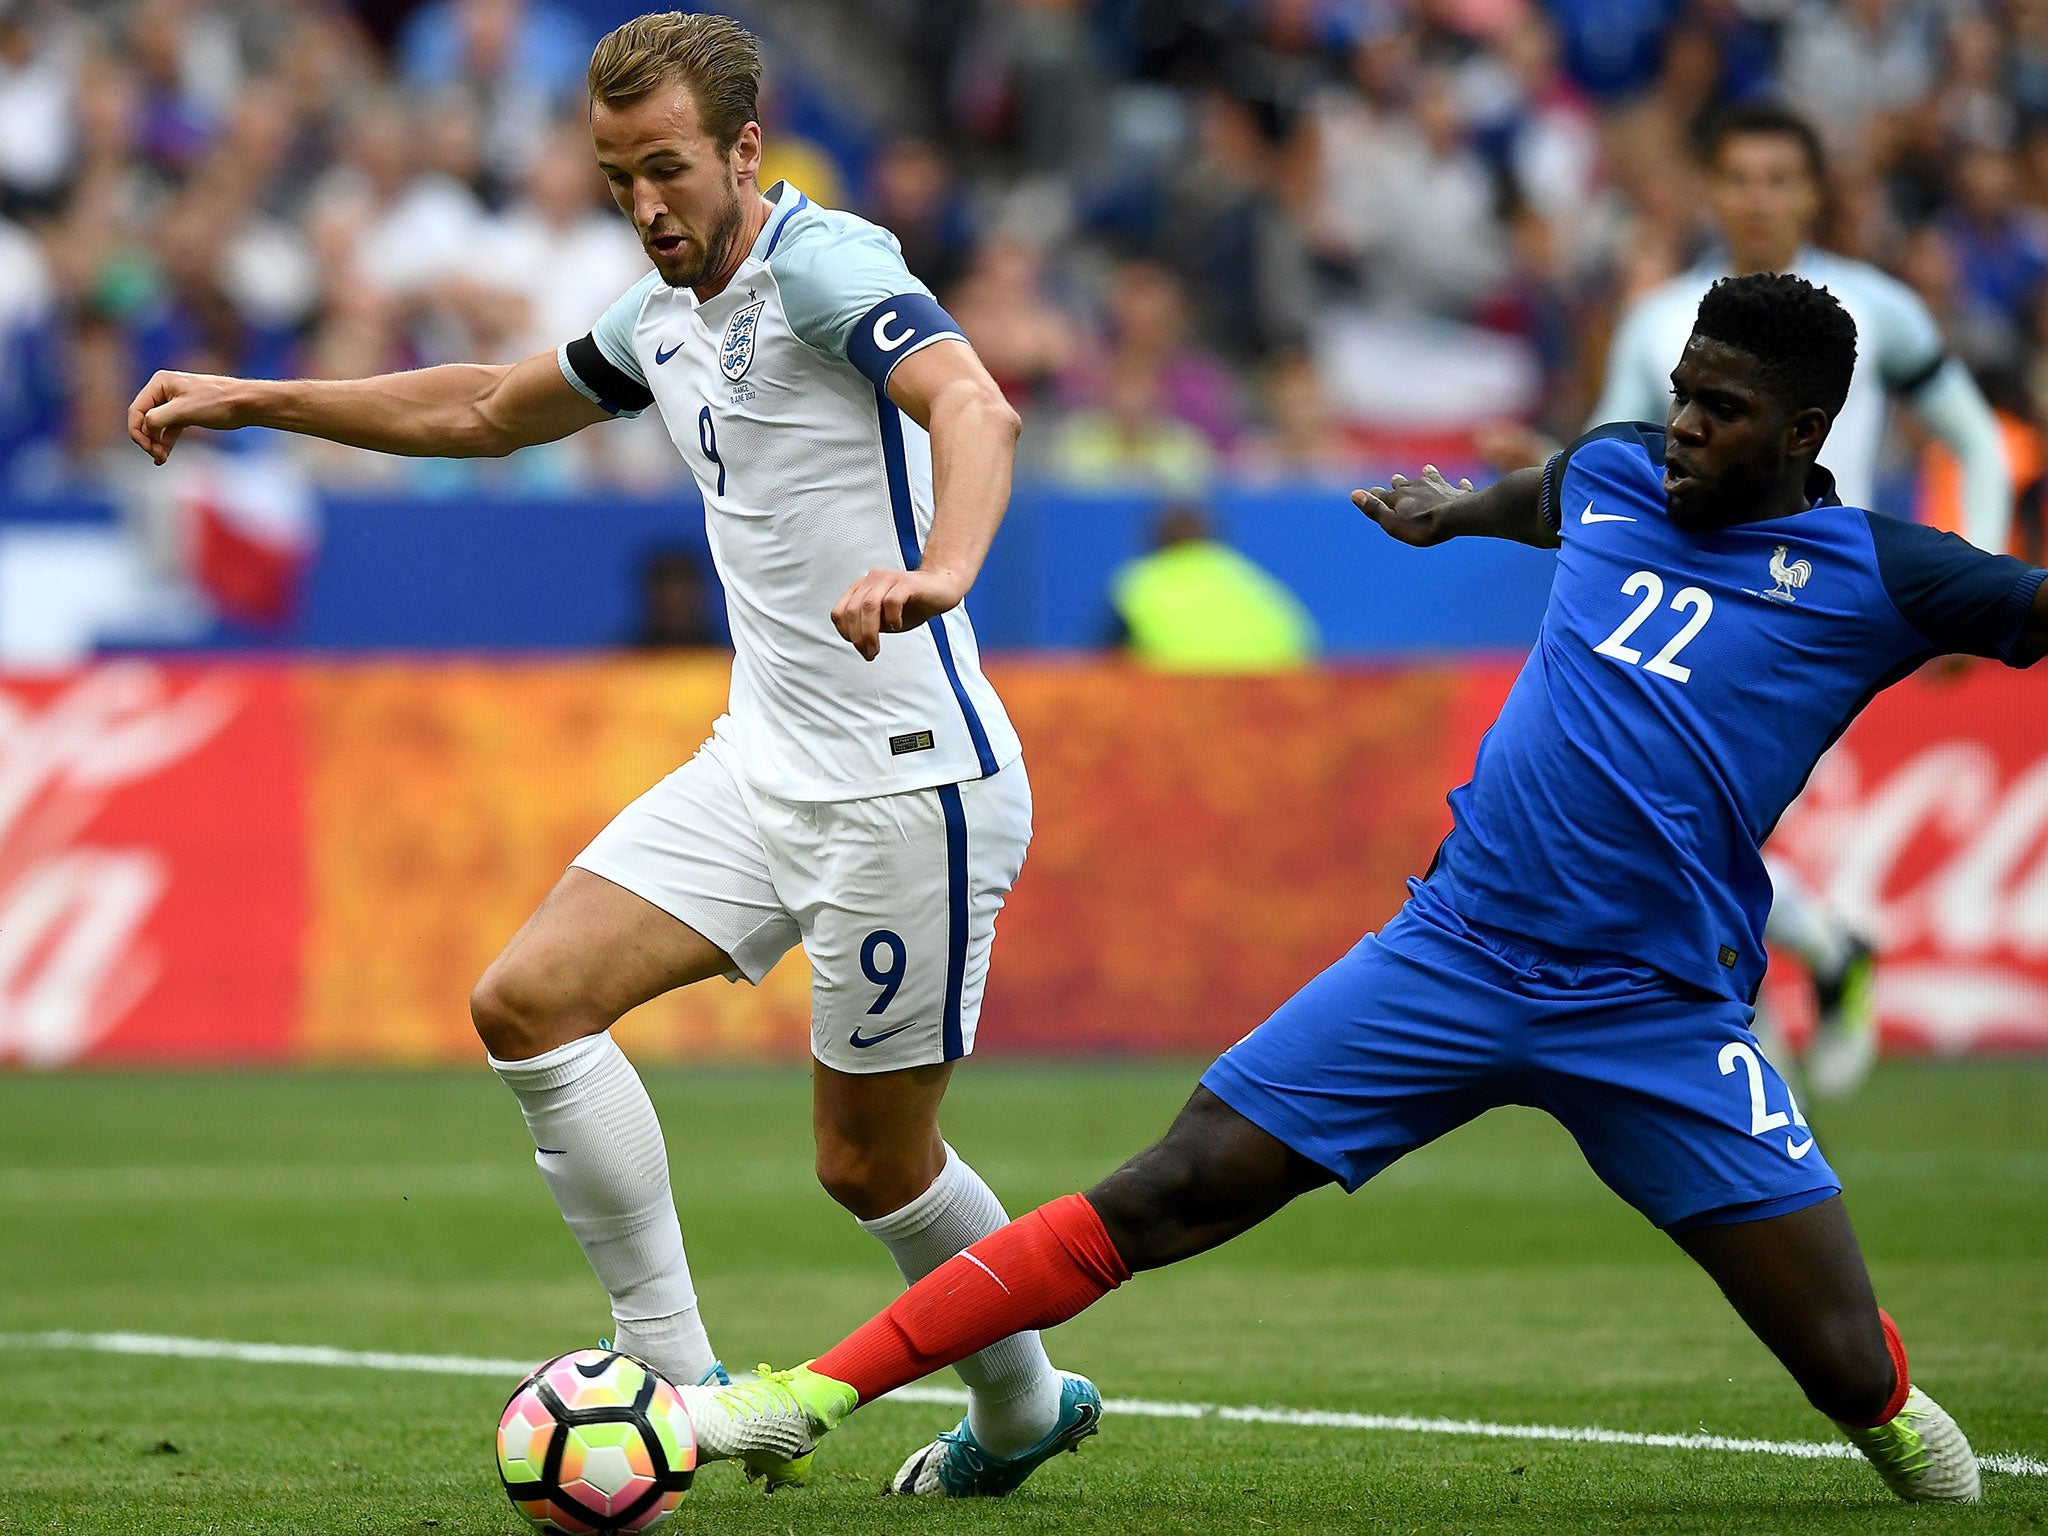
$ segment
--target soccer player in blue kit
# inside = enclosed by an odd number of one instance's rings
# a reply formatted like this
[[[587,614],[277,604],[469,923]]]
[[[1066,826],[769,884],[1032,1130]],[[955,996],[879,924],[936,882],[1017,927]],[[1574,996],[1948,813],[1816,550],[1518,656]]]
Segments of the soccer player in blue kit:
[[[1214,1063],[1166,1136],[1091,1190],[1049,1203],[949,1260],[823,1357],[758,1381],[687,1393],[704,1455],[745,1455],[761,1445],[799,1456],[857,1406],[1008,1334],[1062,1323],[1136,1272],[1185,1259],[1245,1231],[1303,1192],[1334,1181],[1353,1191],[1397,1159],[1499,1104],[1536,1105],[1566,1125],[1601,1178],[1698,1261],[1818,1409],[1836,1421],[1902,1498],[1963,1503],[1979,1497],[1979,1469],[1963,1432],[1909,1377],[1900,1334],[1878,1306],[1832,1170],[1751,1031],[1771,888],[1758,849],[1825,749],[1879,690],[1944,652],[2028,665],[2048,651],[2044,571],[1931,529],[1842,505],[1817,460],[1855,365],[1855,324],[1827,291],[1785,273],[1723,279],[1705,297],[1677,368],[1666,426],[1605,425],[1554,457],[1475,493],[1429,472],[1352,498],[1384,531],[1414,546],[1485,535],[1561,550],[1541,637],[1452,804],[1454,828],[1402,910]]]

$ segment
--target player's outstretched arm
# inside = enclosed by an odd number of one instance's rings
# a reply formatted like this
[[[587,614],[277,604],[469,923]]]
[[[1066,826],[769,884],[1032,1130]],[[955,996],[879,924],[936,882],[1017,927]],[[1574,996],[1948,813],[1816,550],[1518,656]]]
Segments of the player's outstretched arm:
[[[1352,492],[1352,502],[1391,536],[1413,546],[1430,546],[1460,536],[1482,536],[1506,539],[1544,548],[1556,548],[1560,540],[1541,515],[1542,467],[1525,467],[1478,491],[1467,479],[1452,487],[1433,466],[1426,466],[1421,479],[1393,475],[1391,485]]]
[[[935,518],[916,571],[873,570],[855,582],[834,608],[831,618],[841,635],[870,661],[879,654],[881,634],[909,631],[961,603],[975,580],[1007,506],[1021,421],[972,349],[962,341],[946,339],[921,348],[890,371],[886,388],[891,399],[931,434]]]
[[[185,427],[232,430],[257,425],[310,435],[381,452],[407,456],[495,457],[525,446],[556,440],[608,417],[606,412],[567,383],[553,353],[542,353],[512,365],[449,365],[354,380],[259,380],[170,372],[157,372],[129,406],[129,437],[159,464],[165,463]]]

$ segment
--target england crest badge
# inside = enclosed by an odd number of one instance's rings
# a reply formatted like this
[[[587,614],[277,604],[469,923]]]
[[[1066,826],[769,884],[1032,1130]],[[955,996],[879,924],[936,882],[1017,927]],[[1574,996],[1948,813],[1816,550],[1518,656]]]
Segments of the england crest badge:
[[[736,384],[746,377],[754,358],[759,318],[765,305],[765,300],[756,302],[737,311],[730,320],[724,334],[720,351],[720,367],[725,377]]]

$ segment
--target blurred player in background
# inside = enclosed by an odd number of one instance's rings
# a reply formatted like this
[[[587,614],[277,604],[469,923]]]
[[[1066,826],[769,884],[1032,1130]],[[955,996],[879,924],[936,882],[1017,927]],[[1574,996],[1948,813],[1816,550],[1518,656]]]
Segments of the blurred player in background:
[[[1566,1125],[1601,1178],[1703,1267],[1812,1403],[1839,1424],[1896,1494],[1916,1502],[1975,1502],[1978,1462],[1956,1423],[1911,1381],[1899,1331],[1879,1308],[1833,1172],[1750,1029],[1770,888],[1758,847],[1821,753],[1880,690],[1939,653],[1972,654],[2026,667],[2048,652],[2045,572],[1938,531],[1843,505],[1816,458],[1849,391],[1856,347],[1854,324],[1830,295],[1789,274],[1748,274],[1715,285],[1682,351],[1666,428],[1618,423],[1477,493],[1428,475],[1353,498],[1390,535],[1413,546],[1478,535],[1560,550],[1542,633],[1452,805],[1456,824],[1403,909],[1216,1061],[1165,1137],[1090,1191],[1051,1202],[944,1266],[811,1365],[727,1388],[686,1392],[702,1455],[730,1455],[759,1442],[798,1457],[856,1407],[1016,1328],[1057,1326],[1139,1271],[1187,1259],[1251,1228],[1304,1192],[1335,1181],[1354,1191],[1401,1157],[1502,1103],[1540,1106]]]
[[[937,1111],[955,1063],[972,1049],[998,912],[1022,865],[1032,806],[1017,738],[979,663],[963,601],[1007,505],[1019,421],[952,320],[906,269],[893,236],[859,218],[818,208],[786,181],[760,191],[757,42],[725,17],[671,13],[641,17],[604,38],[590,62],[591,125],[600,164],[654,265],[580,340],[507,366],[454,365],[354,381],[274,382],[159,373],[130,408],[130,436],[163,463],[185,427],[273,426],[398,455],[495,456],[654,406],[700,485],[736,649],[729,711],[695,757],[627,808],[587,848],[475,987],[475,1027],[526,1116],[548,1186],[611,1299],[618,1345],[682,1384],[724,1379],[696,1306],[658,1121],[642,1083],[608,1031],[629,1009],[676,987],[723,977],[757,982],[799,941],[813,968],[814,1119],[819,1179],[915,1280],[1008,1220],[996,1196],[941,1138]],[[1035,1334],[1021,1334],[961,1364],[972,1406],[960,1426],[909,1458],[917,1493],[1006,1493],[1048,1457],[1094,1431],[1101,1401],[1089,1382],[1053,1371]]]
[[[1587,424],[1662,419],[1671,398],[1670,371],[1686,343],[1700,299],[1720,277],[1755,272],[1793,272],[1829,289],[1856,323],[1860,346],[1850,390],[1828,438],[1828,465],[1847,505],[1876,506],[1888,395],[1906,402],[1930,432],[1950,447],[1960,462],[1965,536],[1981,550],[2007,552],[2015,494],[1996,417],[1961,361],[1947,354],[1935,319],[1907,286],[1872,265],[1819,250],[1809,243],[1821,217],[1826,183],[1821,141],[1806,120],[1778,106],[1761,104],[1732,109],[1715,120],[1704,147],[1711,209],[1725,244],[1706,260],[1647,294],[1622,316],[1610,347],[1602,392]],[[1805,961],[1815,989],[1818,1027],[1804,1064],[1811,1088],[1821,1098],[1843,1098],[1862,1084],[1876,1058],[1877,1042],[1872,1000],[1873,953],[1869,941],[1839,919],[1782,859],[1766,858],[1775,893],[1765,937]],[[1553,445],[1513,432],[1496,435],[1504,468],[1539,461]]]

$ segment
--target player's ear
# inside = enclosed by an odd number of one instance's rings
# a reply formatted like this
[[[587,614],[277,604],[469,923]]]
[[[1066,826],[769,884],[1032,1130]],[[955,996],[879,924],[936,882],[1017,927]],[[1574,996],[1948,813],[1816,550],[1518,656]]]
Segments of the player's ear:
[[[1818,407],[1809,407],[1792,412],[1787,420],[1785,444],[1788,454],[1793,457],[1816,457],[1831,425],[1831,420],[1827,413]]]
[[[762,156],[762,136],[758,123],[749,121],[741,130],[735,140],[730,153],[736,179],[743,182],[757,179]]]

